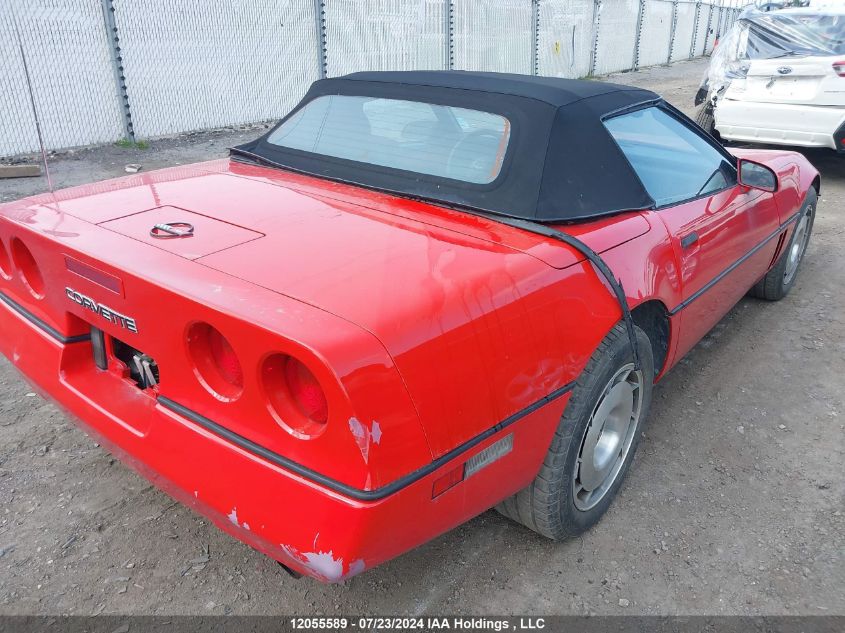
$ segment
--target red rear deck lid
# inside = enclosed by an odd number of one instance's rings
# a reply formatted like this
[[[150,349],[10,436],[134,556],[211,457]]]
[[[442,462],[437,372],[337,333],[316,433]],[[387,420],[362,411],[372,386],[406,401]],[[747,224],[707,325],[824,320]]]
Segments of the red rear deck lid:
[[[263,234],[237,225],[172,206],[163,206],[101,223],[99,226],[192,260],[261,238]]]

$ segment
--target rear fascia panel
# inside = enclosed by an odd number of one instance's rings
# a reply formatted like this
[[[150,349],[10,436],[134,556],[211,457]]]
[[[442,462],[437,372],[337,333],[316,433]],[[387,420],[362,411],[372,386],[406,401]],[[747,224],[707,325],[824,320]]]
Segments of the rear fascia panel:
[[[485,440],[465,454],[385,498],[372,502],[355,501],[251,454],[186,419],[156,404],[155,399],[137,391],[116,410],[115,398],[125,399],[132,392],[115,390],[113,382],[90,366],[90,342],[61,345],[0,305],[0,329],[9,335],[0,338],[0,351],[42,392],[74,416],[78,424],[111,452],[176,499],[212,520],[218,528],[299,572],[329,583],[343,580],[405,552],[462,523],[527,485],[535,476],[569,397],[567,393]],[[433,500],[433,482],[505,436],[513,435],[513,450]]]
[[[373,336],[351,323],[326,312],[209,269],[174,255],[43,207],[33,207],[26,214],[0,207],[0,237],[7,246],[12,238],[23,239],[38,262],[45,280],[45,298],[38,300],[29,295],[18,276],[0,280],[0,292],[65,336],[88,334],[91,324],[153,357],[159,365],[162,381],[155,391],[264,446],[343,483],[363,489],[376,489],[431,462],[431,453],[413,404],[387,351]],[[268,354],[287,353],[304,361],[317,376],[329,399],[330,419],[322,435],[306,440],[291,435],[272,419],[260,380],[259,368]],[[224,334],[235,350],[244,372],[243,394],[226,402],[210,393],[198,379],[187,349],[187,330],[193,322],[208,322]],[[67,257],[119,278],[126,296],[120,296],[66,268]],[[68,288],[134,321],[137,332],[130,331],[115,318],[108,319],[68,298]],[[102,380],[110,379],[113,389],[120,391],[127,377],[110,373],[91,385],[90,399],[111,403],[112,392]],[[370,430],[376,423],[380,431],[379,442],[362,441],[353,418]],[[15,347],[8,358],[37,356],[38,351]],[[143,434],[144,422],[126,421]],[[138,399],[150,397],[136,389]]]

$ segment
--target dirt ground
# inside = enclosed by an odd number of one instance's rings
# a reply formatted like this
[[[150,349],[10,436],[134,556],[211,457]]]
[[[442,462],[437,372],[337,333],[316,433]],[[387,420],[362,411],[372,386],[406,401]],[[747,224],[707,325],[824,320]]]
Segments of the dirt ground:
[[[308,614],[312,613],[667,614],[845,614],[845,217],[845,160],[823,152],[809,155],[822,172],[822,192],[812,243],[792,295],[775,305],[745,298],[657,387],[651,419],[625,486],[604,521],[583,537],[561,543],[550,542],[491,511],[389,563],[335,587],[291,578],[274,562],[220,532],[130,471],[77,429],[65,415],[36,395],[4,358],[0,368],[0,614]],[[147,150],[106,147],[57,156],[51,163],[55,185],[59,187],[121,175],[127,163],[141,163],[145,170],[220,156],[226,147],[257,135],[255,129],[199,134],[152,142]],[[655,89],[688,113],[706,62],[701,60],[617,76],[614,80]],[[0,181],[0,200],[10,200],[43,190],[44,178]]]

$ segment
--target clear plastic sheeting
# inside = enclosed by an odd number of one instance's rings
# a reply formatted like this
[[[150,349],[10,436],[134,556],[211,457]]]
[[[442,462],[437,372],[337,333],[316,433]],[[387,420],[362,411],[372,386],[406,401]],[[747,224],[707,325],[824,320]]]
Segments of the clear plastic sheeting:
[[[671,0],[646,0],[644,10],[639,48],[638,65],[642,67],[666,63],[668,59],[668,46],[670,38],[672,24],[673,6]]]
[[[319,73],[314,0],[264,0],[253,2],[209,0],[113,0],[135,133],[143,138],[279,118],[298,102]]]
[[[452,0],[454,31],[454,69],[531,74],[533,41],[532,22],[532,5],[530,0]]]
[[[709,5],[709,16],[708,21],[709,27],[706,34],[705,55],[710,54],[713,52],[716,40],[719,35],[718,28],[719,24],[720,8],[714,5]]]
[[[752,63],[756,60],[784,59],[784,63],[800,57],[845,55],[845,9],[817,13],[806,11],[784,11],[762,12],[753,8],[743,12],[738,20],[722,38],[712,55],[710,65],[702,83],[701,92],[706,91],[708,100],[713,103],[726,91],[733,81],[746,78]]]
[[[16,19],[32,82],[32,89],[47,148],[69,147],[116,141],[123,136],[118,99],[114,81],[100,3],[87,0],[4,0],[0,5],[0,144],[0,156],[12,155],[38,151],[38,140],[23,63],[15,28]]]
[[[358,71],[373,70],[408,70],[445,68],[447,52],[445,25],[447,7],[443,0],[334,0],[325,3],[326,45],[327,76],[336,76]]]
[[[600,44],[596,49],[594,74],[603,74],[624,70],[632,67],[637,39],[637,19],[640,4],[638,0],[618,0],[614,2],[602,2],[599,6],[599,14],[597,18],[598,30],[597,40]]]
[[[544,1],[539,4],[539,52],[538,59],[540,75],[570,78],[584,77],[590,74],[590,64],[593,41],[593,29],[595,6],[594,0],[567,0],[566,2]]]

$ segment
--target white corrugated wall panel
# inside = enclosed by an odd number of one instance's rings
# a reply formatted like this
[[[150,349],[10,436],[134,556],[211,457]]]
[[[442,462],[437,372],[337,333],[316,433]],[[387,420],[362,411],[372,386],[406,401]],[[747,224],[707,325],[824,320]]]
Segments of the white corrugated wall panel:
[[[646,0],[639,49],[639,66],[648,66],[666,63],[668,59],[673,7],[671,1],[663,0]]]
[[[447,68],[445,20],[445,0],[326,0],[327,76],[335,76],[362,70],[393,70],[442,69]]]
[[[595,4],[593,0],[541,0],[539,7],[539,51],[538,59],[540,75],[577,78],[589,75],[590,65]]]
[[[91,0],[4,0],[0,5],[0,149],[0,157],[33,152],[38,149],[38,141],[15,26],[17,22],[33,85],[33,92],[46,146],[50,148],[62,148],[116,141],[123,136],[117,93],[100,2]]]
[[[278,118],[291,109],[318,76],[318,48],[313,0],[114,0],[135,132],[142,138]]]
[[[626,70],[632,68],[637,32],[637,19],[639,11],[639,0],[604,0],[600,6],[600,13],[598,17],[598,44],[597,48],[594,74],[602,74]]]
[[[675,61],[689,58],[692,39],[694,31],[694,23],[696,7],[694,3],[680,2],[677,6],[677,19],[673,45],[671,55],[671,61]]]
[[[453,0],[454,10],[454,69],[532,74],[533,38],[531,0]]]

